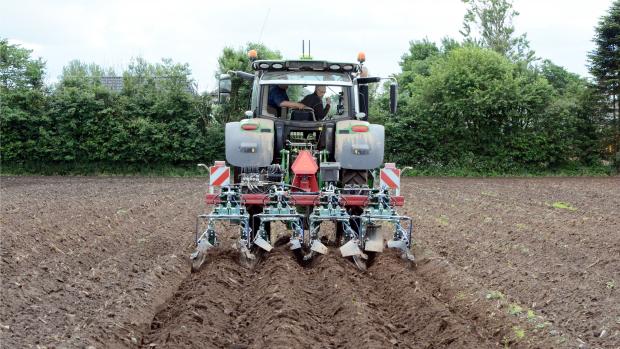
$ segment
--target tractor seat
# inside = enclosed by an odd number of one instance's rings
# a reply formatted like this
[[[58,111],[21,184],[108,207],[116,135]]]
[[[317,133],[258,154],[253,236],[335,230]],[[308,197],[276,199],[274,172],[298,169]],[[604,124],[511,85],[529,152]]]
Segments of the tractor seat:
[[[291,113],[291,120],[294,121],[316,121],[313,112],[308,110],[293,110]]]

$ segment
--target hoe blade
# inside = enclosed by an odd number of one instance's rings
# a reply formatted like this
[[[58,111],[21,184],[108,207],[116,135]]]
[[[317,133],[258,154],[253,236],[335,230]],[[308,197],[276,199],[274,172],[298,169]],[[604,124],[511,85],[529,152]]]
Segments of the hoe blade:
[[[269,252],[273,249],[272,245],[261,237],[259,236],[258,235],[254,241],[254,245],[255,244],[266,251]]]
[[[355,256],[359,256],[363,255],[363,253],[359,247],[357,243],[357,240],[353,239],[351,239],[346,243],[342,246],[340,247],[340,251],[343,257]]]
[[[214,246],[208,242],[207,239],[201,239],[198,241],[198,245],[195,251],[191,254],[190,258],[191,262],[191,271],[196,272],[199,270],[206,260],[207,250]]]
[[[385,244],[384,243],[383,236],[379,233],[375,232],[365,244],[364,248],[366,251],[375,252],[383,252]]]
[[[299,249],[303,246],[301,246],[301,241],[298,239],[291,239],[290,242],[290,249],[293,250]]]
[[[366,241],[364,245],[364,250],[372,252],[383,252],[385,245],[382,231],[381,230],[381,225],[373,224],[369,224],[367,227],[367,237]]]
[[[314,239],[311,246],[311,251],[317,252],[317,253],[321,254],[325,254],[328,252],[328,248],[322,243],[318,240]]]
[[[415,259],[413,254],[412,254],[407,246],[406,242],[401,240],[389,240],[387,246],[388,244],[388,248],[393,248],[401,250],[403,253],[402,257],[407,260],[414,261]]]
[[[365,245],[365,249],[366,251],[375,252],[383,252],[384,246],[384,245],[383,241],[379,240],[369,240],[371,241],[367,241]]]
[[[405,241],[399,240],[389,240],[387,244],[388,248],[393,248],[403,250],[407,250],[407,246]]]

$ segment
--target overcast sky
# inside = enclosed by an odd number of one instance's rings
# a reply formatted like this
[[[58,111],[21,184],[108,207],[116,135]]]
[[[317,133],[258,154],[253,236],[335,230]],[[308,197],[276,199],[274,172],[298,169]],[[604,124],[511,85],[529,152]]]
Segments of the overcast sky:
[[[224,46],[239,47],[250,41],[260,41],[271,48],[279,50],[287,58],[298,58],[301,54],[301,39],[311,40],[313,58],[354,62],[358,51],[365,51],[370,72],[376,76],[400,72],[398,61],[408,48],[408,41],[427,38],[435,42],[447,36],[459,39],[465,5],[459,0],[361,1],[250,1],[133,1],[127,0],[85,1],[68,1],[0,0],[0,36],[32,50],[47,62],[48,82],[55,81],[66,63],[73,59],[95,63],[121,71],[133,57],[140,56],[153,62],[165,57],[181,63],[189,63],[200,90],[213,88],[218,56]],[[547,58],[573,72],[587,75],[587,54],[593,47],[594,27],[600,18],[611,6],[613,0],[514,0],[514,8],[521,13],[515,22],[517,33],[526,33],[538,57]]]

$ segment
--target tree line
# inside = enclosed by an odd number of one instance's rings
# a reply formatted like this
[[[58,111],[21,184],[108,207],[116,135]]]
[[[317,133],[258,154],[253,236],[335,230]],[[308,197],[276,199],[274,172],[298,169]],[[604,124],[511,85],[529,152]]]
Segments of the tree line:
[[[526,35],[516,35],[511,21],[517,14],[509,0],[464,0],[467,10],[464,20],[461,41],[447,38],[438,43],[424,39],[411,41],[400,62],[401,72],[395,75],[399,85],[399,112],[395,115],[388,115],[388,97],[382,89],[374,90],[369,118],[386,125],[386,155],[389,160],[412,166],[422,173],[445,173],[458,169],[477,174],[546,171],[578,166],[599,167],[602,160],[613,161],[618,151],[620,124],[618,105],[620,46],[620,0],[616,0],[597,25],[594,50],[589,57],[593,82],[570,72],[550,61],[538,58],[530,48]],[[3,167],[38,165],[38,170],[54,164],[95,169],[99,166],[111,166],[122,171],[125,167],[158,165],[187,166],[223,158],[224,139],[223,132],[225,122],[240,119],[249,106],[250,85],[234,78],[229,103],[217,104],[208,92],[199,94],[193,91],[190,66],[167,59],[154,63],[137,58],[119,75],[123,82],[120,91],[110,90],[101,79],[118,73],[94,64],[72,61],[64,68],[57,84],[44,84],[45,62],[32,58],[29,50],[0,39],[0,154]],[[251,71],[246,54],[249,49],[257,49],[260,59],[280,59],[282,54],[261,44],[251,43],[244,47],[223,49],[219,57],[218,74],[233,70]]]

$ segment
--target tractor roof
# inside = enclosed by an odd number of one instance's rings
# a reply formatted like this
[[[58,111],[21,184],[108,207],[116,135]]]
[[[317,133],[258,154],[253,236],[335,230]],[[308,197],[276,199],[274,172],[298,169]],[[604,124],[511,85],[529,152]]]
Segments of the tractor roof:
[[[360,65],[356,63],[333,62],[314,60],[257,60],[252,63],[252,69],[259,71],[316,71],[355,73],[360,71]]]

